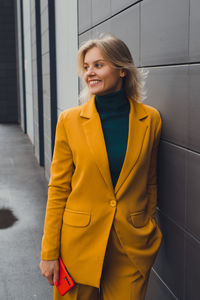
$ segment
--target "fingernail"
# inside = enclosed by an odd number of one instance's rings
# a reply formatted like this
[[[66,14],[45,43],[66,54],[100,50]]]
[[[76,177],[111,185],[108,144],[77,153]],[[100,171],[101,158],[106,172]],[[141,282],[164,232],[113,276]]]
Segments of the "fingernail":
[[[57,285],[59,284],[57,280],[55,283],[55,286],[59,286]]]

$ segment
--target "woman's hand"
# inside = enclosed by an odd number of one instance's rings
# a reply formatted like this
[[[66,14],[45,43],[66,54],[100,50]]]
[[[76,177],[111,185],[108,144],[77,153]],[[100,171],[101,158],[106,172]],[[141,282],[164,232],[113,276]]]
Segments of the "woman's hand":
[[[57,260],[41,260],[40,265],[41,274],[45,277],[46,277],[50,285],[57,285],[57,284],[59,280],[59,261]]]

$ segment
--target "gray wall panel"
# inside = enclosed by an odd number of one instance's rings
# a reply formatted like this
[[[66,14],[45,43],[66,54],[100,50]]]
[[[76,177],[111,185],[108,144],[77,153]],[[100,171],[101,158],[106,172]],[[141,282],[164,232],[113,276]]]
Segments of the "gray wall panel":
[[[55,27],[56,29],[55,35],[56,35],[56,71],[57,79],[56,77],[57,89],[57,116],[59,116],[60,111],[76,105],[78,104],[78,83],[76,63],[78,46],[78,40],[77,17],[77,1],[72,1],[61,0],[55,1],[56,21]]]
[[[186,236],[186,295],[185,299],[188,300],[199,300],[199,289],[200,269],[200,257],[199,252],[200,254],[200,245],[199,241],[194,240],[192,237]]]
[[[42,37],[42,51],[44,54],[48,52],[49,52],[49,34],[48,30],[47,30],[43,32]]]
[[[44,96],[46,96],[50,97],[50,77],[48,73],[47,75],[43,75],[43,92]]]
[[[46,7],[47,8],[42,11],[44,12],[41,12],[41,27],[42,33],[43,33],[48,30],[48,25],[49,27],[48,20],[48,8]]]
[[[111,33],[112,33],[123,40],[126,43],[130,50],[136,65],[138,66],[139,64],[139,55],[140,51],[139,46],[139,5],[135,5],[129,9],[111,18]]]
[[[48,30],[48,8],[45,4],[43,11],[42,8],[41,9],[41,32],[42,34],[46,31]],[[43,2],[45,0],[43,0],[40,2],[41,4],[40,8],[41,7]]]
[[[189,96],[188,71],[188,66],[172,66],[170,67],[165,67],[149,68],[149,74],[147,80],[147,86],[148,98],[144,102],[148,104],[152,105],[159,109],[161,113],[163,122],[162,137],[167,140],[179,145],[188,147],[188,114],[189,104],[188,100]]]
[[[97,0],[93,0],[92,3],[92,26],[93,26],[101,22],[107,18],[109,18],[111,14],[110,1],[111,0],[100,0],[102,1]]]
[[[38,93],[37,74],[37,63],[36,46],[37,48],[36,41],[35,18],[36,16],[35,13],[35,1],[31,0],[31,24],[32,22],[31,31],[32,57],[32,74],[33,94],[33,112],[34,132],[34,147],[35,155],[39,163],[39,129],[38,122],[39,124],[38,115]]]
[[[78,27],[79,33],[81,33],[86,30],[90,28],[92,24],[92,0],[78,0],[78,6],[79,22],[79,29]]]
[[[161,229],[163,234],[163,238],[160,250],[155,262],[154,267],[155,270],[170,289],[175,296],[179,299],[184,299],[184,288],[183,290],[184,282],[184,273],[185,269],[184,262],[185,257],[184,244],[184,232],[166,217],[161,213],[159,219]],[[160,300],[159,298],[154,300]]]
[[[40,2],[41,6],[40,4],[41,9],[41,13],[46,9],[47,9],[48,4],[48,0],[41,0]]]
[[[190,0],[190,32],[189,47],[189,51],[190,61],[200,61],[200,1],[198,0]]]
[[[50,54],[49,38],[48,9],[48,5],[46,5],[47,0],[41,0],[40,5],[41,3],[41,20],[45,18],[46,20],[41,21],[41,32],[42,54],[42,66],[43,94],[43,110],[44,132],[44,149],[45,153],[44,157],[45,175],[48,180],[49,176],[49,173],[51,161],[51,153],[52,149],[51,140],[51,100],[50,96],[51,94],[50,89],[51,91],[50,82],[50,68],[48,65],[48,60],[47,56],[51,55]]]
[[[35,30],[32,30],[32,61],[35,61],[35,63],[37,58],[36,55],[36,47],[35,34]]]
[[[20,0],[17,0],[15,4],[16,8],[16,34],[16,40],[17,46],[16,44],[17,52],[17,57],[16,55],[17,61],[17,66],[16,64],[17,69],[18,87],[17,85],[18,91],[18,101],[19,105],[18,118],[23,131],[25,131],[26,126],[25,123],[24,104],[24,99],[23,88],[24,84],[23,79],[23,64],[22,59],[23,61],[22,54],[22,36],[21,25],[22,27],[21,20],[21,15],[20,4]]]
[[[186,166],[187,154],[185,150],[172,144],[162,141],[161,141],[159,149],[158,178],[159,187],[158,192],[158,205],[161,210],[164,214],[168,216],[175,221],[184,226],[185,224],[185,218],[186,196],[186,191],[185,187],[187,183],[186,178]]]
[[[111,11],[112,15],[120,11],[120,10],[124,9],[130,5],[131,5],[137,2],[139,0],[122,0],[124,1],[120,0],[111,0]]]
[[[110,24],[110,19],[94,27],[91,31],[91,37],[94,38],[99,37],[101,33],[110,33],[111,30],[110,27],[111,29]]]
[[[152,269],[149,280],[149,284],[147,290],[147,294],[145,298],[145,300],[177,300],[177,298],[173,294],[161,280],[153,269]]]
[[[188,62],[188,43],[189,33],[188,35],[189,27],[189,0],[149,0],[141,2],[141,61],[142,65],[167,64]]]
[[[49,54],[47,51],[45,54],[44,52],[42,63],[42,67],[44,71],[43,70],[43,75],[46,75],[50,73],[50,65],[49,58]]]
[[[200,66],[199,64],[197,65],[190,65],[189,68],[189,85],[190,83],[189,90],[190,93],[189,98],[189,124],[188,128],[189,132],[189,148],[195,151],[200,152],[200,136],[199,132],[200,126]]]
[[[80,47],[82,43],[83,43],[89,39],[91,38],[91,31],[88,31],[84,33],[79,36],[79,39],[78,44],[79,42],[79,47]]]
[[[26,102],[27,124],[27,133],[32,143],[34,143],[34,131],[33,120],[34,122],[33,113],[33,99],[32,78],[32,55],[31,34],[31,26],[30,1],[22,1],[23,3],[23,13],[24,31],[23,29],[24,37],[24,50],[25,72],[25,80],[26,98]]]
[[[200,183],[199,185],[200,177],[200,154],[199,154],[192,152],[188,152],[187,157],[188,155],[188,163],[187,176],[188,180],[187,197],[187,207],[186,214],[187,226],[192,234],[196,235],[199,240],[200,238],[200,218],[199,214],[200,210]]]

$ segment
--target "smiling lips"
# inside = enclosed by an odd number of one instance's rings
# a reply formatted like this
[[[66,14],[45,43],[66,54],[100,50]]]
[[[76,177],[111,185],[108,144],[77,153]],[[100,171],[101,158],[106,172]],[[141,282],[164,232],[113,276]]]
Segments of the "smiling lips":
[[[90,86],[95,86],[96,85],[100,82],[102,81],[100,80],[90,80],[89,83]]]

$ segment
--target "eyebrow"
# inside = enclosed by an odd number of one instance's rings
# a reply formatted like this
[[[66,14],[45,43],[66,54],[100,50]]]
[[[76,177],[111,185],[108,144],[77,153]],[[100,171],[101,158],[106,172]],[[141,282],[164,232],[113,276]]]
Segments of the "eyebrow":
[[[100,61],[106,61],[103,59],[99,59],[97,60],[92,63],[96,63]],[[85,65],[89,63],[85,62],[83,64]]]

